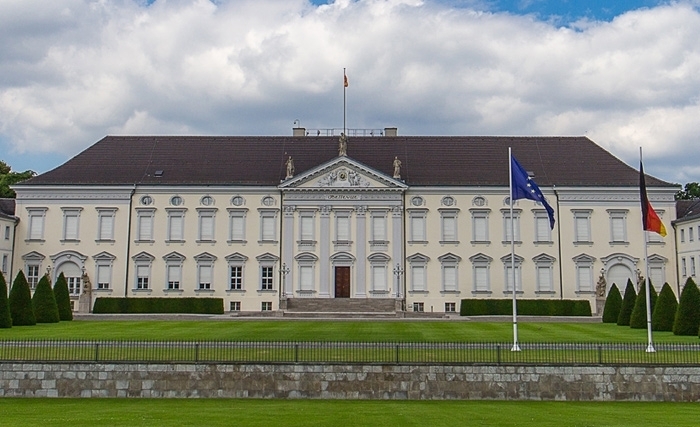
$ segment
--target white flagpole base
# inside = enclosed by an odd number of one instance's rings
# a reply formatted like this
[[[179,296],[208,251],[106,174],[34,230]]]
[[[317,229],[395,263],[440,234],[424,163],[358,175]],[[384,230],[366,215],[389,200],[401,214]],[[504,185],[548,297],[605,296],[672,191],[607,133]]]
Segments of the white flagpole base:
[[[649,343],[647,349],[646,347],[646,352],[649,353],[655,353],[656,351],[653,345],[654,344]]]
[[[518,352],[522,350],[518,344],[519,343],[514,343],[514,344],[511,349],[512,352]]]

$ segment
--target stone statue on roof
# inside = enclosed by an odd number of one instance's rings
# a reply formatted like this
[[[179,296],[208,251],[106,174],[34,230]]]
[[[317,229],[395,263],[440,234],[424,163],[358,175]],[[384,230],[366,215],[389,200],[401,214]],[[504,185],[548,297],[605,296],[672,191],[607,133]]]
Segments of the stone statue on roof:
[[[393,178],[396,179],[401,179],[400,170],[402,163],[398,158],[396,155],[395,158],[393,162],[393,167],[394,169],[393,174]]]
[[[347,138],[345,134],[341,133],[339,140],[339,144],[338,148],[339,152],[339,156],[346,156],[347,154]]]
[[[291,156],[290,155],[288,159],[285,163],[286,167],[286,175],[285,179],[289,179],[293,177],[295,169],[294,168],[294,162]]]

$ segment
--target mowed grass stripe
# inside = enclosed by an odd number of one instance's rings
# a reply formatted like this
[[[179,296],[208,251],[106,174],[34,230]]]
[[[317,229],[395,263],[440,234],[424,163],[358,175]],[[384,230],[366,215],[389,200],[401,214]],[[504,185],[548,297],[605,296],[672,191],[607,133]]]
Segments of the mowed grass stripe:
[[[512,324],[507,322],[428,321],[343,321],[321,320],[306,321],[292,320],[197,320],[175,321],[150,320],[146,321],[76,321],[53,324],[44,324],[0,330],[0,339],[119,340],[208,341],[362,342],[505,342],[512,341]],[[521,323],[519,325],[519,342],[596,342],[644,343],[647,339],[646,330],[599,323]],[[675,336],[669,332],[654,332],[654,342],[698,343],[698,336]]]
[[[201,399],[26,399],[2,398],[0,402],[3,426],[25,426],[30,425],[110,427],[127,426],[198,426],[202,425],[279,426],[426,426],[436,427],[462,425],[468,426],[569,427],[620,427],[697,426],[697,403],[635,402],[532,402],[482,401],[361,401]]]

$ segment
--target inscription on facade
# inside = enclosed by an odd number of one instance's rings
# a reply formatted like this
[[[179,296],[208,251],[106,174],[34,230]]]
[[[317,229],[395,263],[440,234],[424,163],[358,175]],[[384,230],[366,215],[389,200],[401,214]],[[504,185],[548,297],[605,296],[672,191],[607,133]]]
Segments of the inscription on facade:
[[[331,195],[326,195],[326,199],[329,200],[361,200],[361,196],[359,195],[334,194],[329,194]]]

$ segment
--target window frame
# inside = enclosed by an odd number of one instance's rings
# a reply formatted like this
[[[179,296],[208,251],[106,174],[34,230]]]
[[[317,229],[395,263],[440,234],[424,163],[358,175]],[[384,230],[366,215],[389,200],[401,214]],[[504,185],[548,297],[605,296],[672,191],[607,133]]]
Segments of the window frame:
[[[472,237],[471,244],[490,244],[489,227],[489,217],[491,210],[488,208],[470,208],[472,227]],[[484,239],[481,239],[482,235],[482,221],[483,223],[483,235]]]
[[[96,242],[114,242],[114,233],[116,221],[116,214],[117,208],[104,208],[98,207],[96,209],[98,217],[97,234]]]
[[[27,230],[27,235],[26,242],[43,242],[45,233],[45,221],[48,208],[42,207],[34,207],[30,208],[27,208],[28,225]]]
[[[132,257],[134,264],[134,272],[133,292],[148,292],[152,291],[152,267],[155,257],[147,252],[141,252]],[[139,271],[145,271],[146,275],[141,276]]]
[[[470,257],[469,259],[472,265],[472,294],[476,295],[479,294],[491,294],[490,267],[493,260],[491,257],[482,253],[478,253]],[[485,274],[484,275],[485,284],[480,282],[480,272]]]
[[[156,208],[137,208],[136,233],[136,243],[153,243],[155,234],[154,231]],[[144,233],[144,228],[149,227],[149,233]]]
[[[214,292],[214,265],[217,258],[216,256],[207,252],[203,252],[193,257],[196,263],[197,279],[195,292]],[[209,270],[209,281],[204,283],[202,271],[205,268]]]
[[[593,241],[591,223],[593,210],[589,209],[581,209],[579,210],[572,210],[574,222],[574,244],[591,244]],[[580,230],[583,225],[584,230]]]
[[[166,208],[167,216],[167,228],[166,243],[185,243],[185,232],[186,228],[185,219],[187,208]],[[179,218],[180,224],[179,236],[176,227],[176,222]]]
[[[575,264],[576,272],[576,294],[595,294],[594,269],[595,258],[586,254],[581,254],[573,258],[572,258]],[[582,283],[582,271],[588,271],[588,283]]]
[[[610,225],[610,245],[628,244],[627,217],[630,210],[624,209],[607,209]]]
[[[211,207],[207,207],[205,208],[197,208],[198,218],[198,234],[197,243],[216,243],[216,218],[217,208]],[[210,233],[206,236],[204,232],[205,228],[204,220],[210,220],[211,222]]]
[[[510,208],[506,209],[501,210],[503,222],[503,237],[502,244],[511,244],[511,239],[509,238],[509,234],[514,234],[513,240],[516,245],[522,243],[521,238],[521,228],[520,223],[522,211],[520,208],[512,210],[513,222],[510,221],[511,215]],[[514,233],[511,233],[511,225],[515,228]]]
[[[458,225],[459,209],[455,208],[446,209],[444,208],[437,209],[440,213],[440,226],[441,236],[440,244],[459,244],[459,234]],[[451,231],[452,235],[449,235]]]

